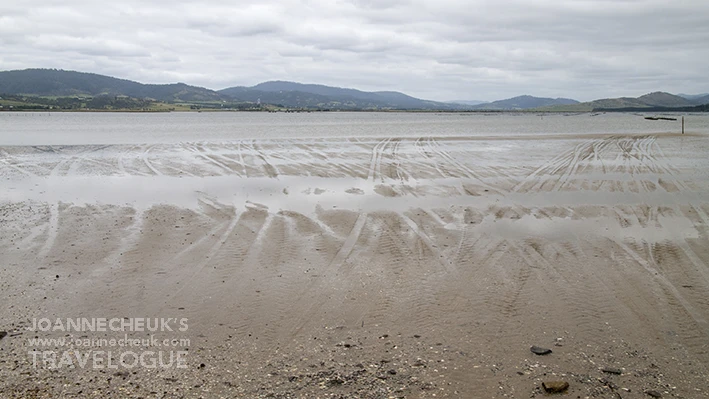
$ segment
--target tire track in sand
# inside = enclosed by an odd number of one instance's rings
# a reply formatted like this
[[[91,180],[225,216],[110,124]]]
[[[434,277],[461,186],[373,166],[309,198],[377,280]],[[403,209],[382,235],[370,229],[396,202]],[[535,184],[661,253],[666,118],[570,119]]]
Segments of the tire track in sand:
[[[370,163],[369,172],[368,170],[367,180],[375,181],[376,175],[378,172],[383,183],[383,177],[381,171],[381,161],[383,154],[384,149],[388,144],[391,139],[389,137],[378,142],[372,149],[372,153]]]
[[[218,171],[220,175],[224,175],[223,171],[229,174],[234,171],[230,167],[215,159],[215,157],[211,155],[205,153],[206,151],[203,144],[202,146],[197,143],[189,145],[185,145],[188,151],[192,152],[196,156],[206,161],[206,163],[212,165],[216,166]]]
[[[1,162],[9,168],[29,177],[36,177],[38,175],[21,167],[22,163],[12,162],[11,161],[14,157],[4,150],[0,148],[0,156],[2,156]]]
[[[230,221],[217,240],[207,251],[203,256],[201,262],[192,267],[190,271],[186,271],[179,276],[176,281],[169,281],[169,283],[165,288],[160,297],[173,298],[179,297],[181,292],[191,285],[195,286],[197,281],[205,277],[206,273],[204,271],[209,264],[213,261],[213,257],[219,252],[222,247],[228,240],[233,231],[240,219],[242,213],[238,213],[234,208]],[[188,281],[192,284],[183,284]]]
[[[583,336],[585,340],[596,345],[602,345],[604,328],[608,321],[612,319],[615,325],[626,322],[624,309],[620,309],[620,315],[614,300],[608,300],[614,297],[604,284],[592,275],[588,275],[587,271],[583,265],[588,263],[587,259],[579,258],[578,254],[572,253],[557,242],[536,239],[513,244],[523,261],[536,271],[539,282],[544,281],[537,289],[546,292],[543,296],[565,304],[568,313],[573,320],[575,335]]]
[[[268,177],[274,178],[278,178],[281,173],[277,167],[273,163],[269,162],[270,157],[263,149],[257,140],[253,140],[251,144],[251,148],[255,151],[258,157],[263,163],[263,167],[265,172]]]
[[[561,190],[565,184],[575,176],[580,166],[580,162],[592,159],[603,159],[603,155],[610,147],[614,141],[613,137],[601,139],[595,139],[580,143],[570,150],[563,152],[540,166],[531,173],[525,177],[510,190],[512,192],[523,192],[532,191],[533,189],[541,191],[547,181],[541,179],[541,176],[559,176],[556,181],[549,190],[556,191]]]
[[[650,135],[637,143],[637,140],[630,146],[626,144],[624,150],[628,155],[646,167],[651,171],[657,174],[661,174],[669,178],[677,188],[686,192],[691,192],[690,188],[682,181],[678,179],[675,173],[675,168],[667,161],[655,137]],[[677,235],[676,243],[682,250],[690,261],[694,266],[694,270],[705,282],[709,282],[709,268],[705,262],[694,252],[681,235]],[[688,205],[692,208],[705,226],[709,225],[709,218],[699,205],[690,202]],[[678,216],[683,214],[677,204],[671,207]],[[663,185],[657,185],[658,188],[668,192]],[[661,219],[656,219],[658,224],[663,225]],[[651,191],[645,184],[644,187],[648,193]],[[660,154],[661,159],[655,155]],[[635,155],[636,152],[641,155]]]
[[[413,220],[403,213],[396,214],[404,220],[404,221],[433,255],[437,263],[441,265],[446,272],[450,272],[454,271],[455,266],[452,261],[445,257],[430,237]]]
[[[155,175],[159,176],[163,175],[160,171],[155,168],[152,163],[149,159],[149,154],[151,150],[156,146],[152,145],[148,145],[145,149],[141,155],[141,158],[146,167]]]
[[[448,275],[442,268],[431,268],[431,264],[440,262],[440,253],[423,241],[420,230],[412,220],[397,213],[384,212],[373,217],[373,231],[377,233],[371,236],[371,253],[375,258],[362,264],[363,269],[366,264],[373,264],[369,268],[370,272],[381,277],[369,282],[369,299],[366,304],[360,305],[361,319],[364,323],[386,326],[391,322],[396,323],[398,318],[403,322],[411,325],[418,330],[430,331],[436,328],[439,319],[441,302],[439,291],[445,287],[440,283]],[[406,231],[405,226],[409,226],[412,230]]]
[[[454,169],[461,172],[468,178],[477,182],[476,184],[492,192],[503,196],[506,194],[506,190],[487,184],[480,175],[457,160],[446,150],[445,150],[435,138],[431,137],[428,140],[429,149],[452,165]]]
[[[676,300],[702,331],[705,336],[709,339],[709,324],[704,316],[691,304],[683,296],[671,281],[653,265],[620,240],[612,240],[615,245],[621,249],[633,260],[645,269],[652,279],[656,281],[670,296]]]
[[[58,235],[59,227],[59,203],[52,203],[48,204],[49,212],[49,220],[47,224],[46,233],[46,238],[44,243],[40,249],[37,255],[40,258],[45,258],[53,247],[56,241]]]
[[[444,172],[440,167],[436,157],[432,155],[432,153],[429,142],[430,138],[418,137],[414,142],[414,146],[417,152],[427,160],[431,165],[429,165],[425,162],[417,162],[417,167],[419,168],[426,167],[424,168],[434,169],[438,173],[439,177],[445,178],[446,177],[450,177],[450,174]]]
[[[320,286],[331,287],[338,279],[343,277],[338,276],[338,272],[342,269],[360,238],[365,225],[369,216],[367,213],[360,212],[354,223],[352,228],[338,251],[322,272],[323,277],[322,281],[314,282],[306,289],[302,292],[313,292],[312,285],[318,283]],[[303,317],[303,321],[294,327],[291,336],[295,338],[306,327],[313,315],[317,313],[326,301],[321,292],[320,294],[313,298],[310,306],[306,306],[307,310],[303,313],[309,316]],[[301,302],[303,299],[302,295],[297,302]]]
[[[663,174],[669,178],[680,190],[687,192],[692,192],[691,188],[687,186],[685,182],[681,181],[673,170],[674,169],[664,156],[659,144],[658,145],[655,138],[645,147],[638,149],[643,152],[643,164],[647,160],[658,170],[664,172]],[[689,204],[694,210],[700,218],[702,222],[705,226],[709,226],[709,216],[702,208],[700,204],[690,202]],[[658,158],[655,154],[656,153],[660,154],[662,158]],[[651,152],[652,147],[656,151]]]

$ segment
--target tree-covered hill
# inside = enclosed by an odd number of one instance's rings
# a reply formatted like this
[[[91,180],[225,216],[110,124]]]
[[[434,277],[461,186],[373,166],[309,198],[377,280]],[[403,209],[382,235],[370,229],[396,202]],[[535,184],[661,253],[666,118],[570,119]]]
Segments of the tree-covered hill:
[[[27,69],[12,71],[0,71],[0,93],[46,96],[82,96],[123,95],[138,98],[150,98],[162,101],[218,101],[223,98],[215,91],[182,83],[160,85],[152,84],[143,84],[128,80],[90,73],[49,69]]]

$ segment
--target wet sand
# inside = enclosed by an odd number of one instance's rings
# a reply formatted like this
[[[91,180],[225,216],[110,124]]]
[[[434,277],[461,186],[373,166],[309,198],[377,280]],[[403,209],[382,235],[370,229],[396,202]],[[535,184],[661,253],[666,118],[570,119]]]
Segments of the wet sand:
[[[0,341],[0,390],[2,397],[313,398],[542,397],[541,382],[560,379],[569,383],[568,397],[646,398],[651,390],[665,397],[699,398],[709,395],[709,142],[706,135],[658,134],[646,135],[607,135],[519,137],[266,140],[150,145],[0,146],[0,291],[0,329],[10,333]],[[187,369],[120,371],[34,368],[28,355],[26,327],[38,317],[188,317],[190,345]],[[533,344],[551,349],[544,357],[529,352]],[[603,372],[604,366],[622,370],[620,375]]]

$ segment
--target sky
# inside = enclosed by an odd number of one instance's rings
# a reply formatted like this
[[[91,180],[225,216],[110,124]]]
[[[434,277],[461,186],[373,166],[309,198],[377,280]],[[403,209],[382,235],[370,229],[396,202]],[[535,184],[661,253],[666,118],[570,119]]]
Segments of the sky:
[[[496,100],[526,94],[542,97],[563,97],[586,101],[601,98],[640,95],[655,91],[695,94],[709,92],[709,0],[502,0],[492,1],[470,0],[238,0],[234,1],[126,0],[105,2],[100,0],[0,1],[0,69],[53,68],[103,74],[146,83],[184,83],[216,89],[242,85],[250,86],[267,80],[286,80],[368,90],[393,90],[429,100]]]

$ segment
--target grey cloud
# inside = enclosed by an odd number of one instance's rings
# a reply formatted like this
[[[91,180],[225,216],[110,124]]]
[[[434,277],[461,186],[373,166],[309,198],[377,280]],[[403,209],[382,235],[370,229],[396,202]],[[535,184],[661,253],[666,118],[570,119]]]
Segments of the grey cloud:
[[[273,78],[354,87],[366,90],[396,90],[431,99],[497,99],[522,94],[574,97],[582,100],[623,95],[637,95],[660,89],[676,92],[709,92],[704,60],[709,59],[709,2],[698,0],[675,2],[651,0],[513,1],[413,0],[315,0],[209,1],[195,2],[162,0],[143,2],[132,0],[108,3],[76,0],[43,1],[30,7],[8,2],[0,5],[0,69],[51,67],[103,73],[144,82],[164,83],[178,81],[217,89],[238,84],[252,84]]]
[[[48,51],[57,52],[75,52],[82,55],[91,56],[132,57],[144,57],[149,56],[149,52],[140,46],[136,45],[116,39],[101,37],[76,37],[61,35],[40,35],[33,38],[32,43],[35,48]]]

